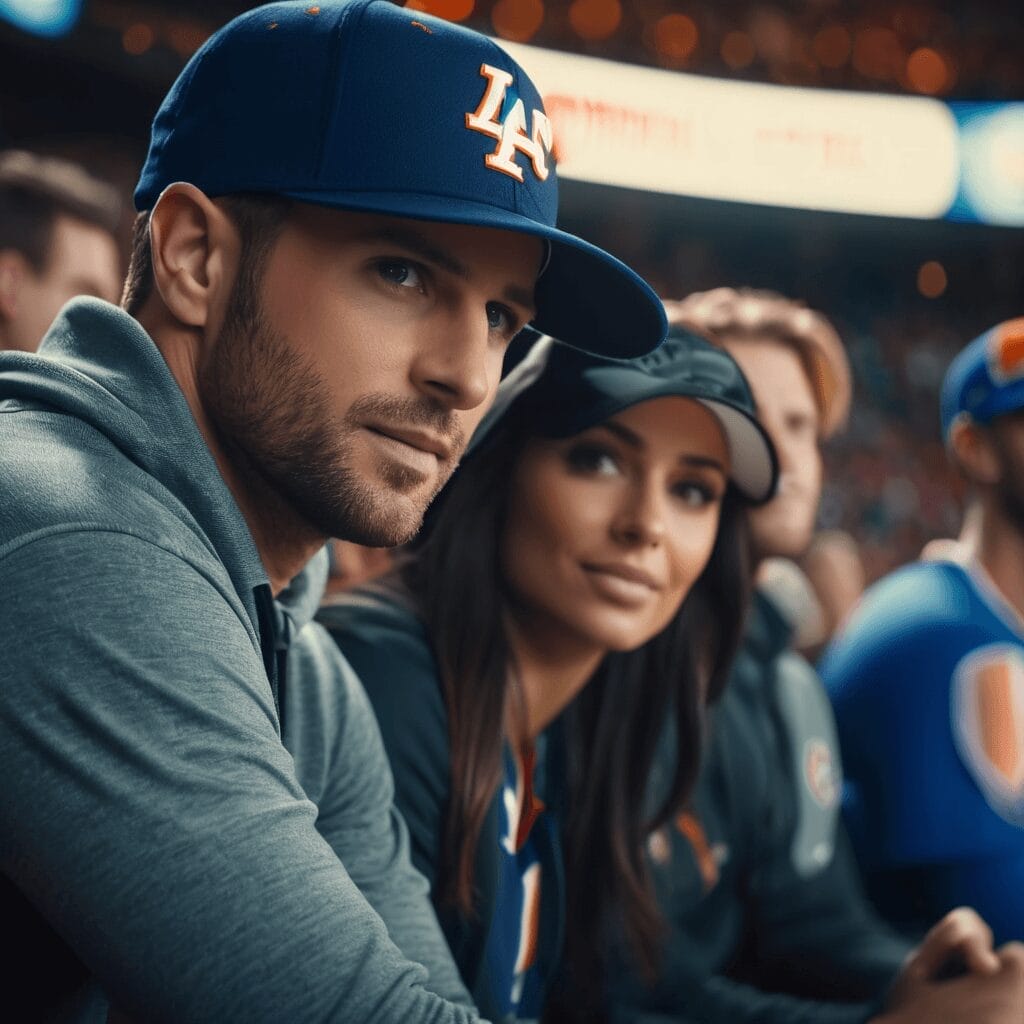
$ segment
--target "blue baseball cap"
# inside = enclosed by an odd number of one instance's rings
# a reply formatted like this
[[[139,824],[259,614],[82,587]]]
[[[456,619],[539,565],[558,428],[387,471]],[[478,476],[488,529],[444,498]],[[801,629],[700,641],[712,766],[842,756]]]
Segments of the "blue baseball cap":
[[[981,425],[987,423],[997,416],[1024,408],[1024,317],[998,324],[971,342],[956,356],[946,372],[941,392],[941,414],[943,435],[946,439],[954,422],[964,414]]]
[[[218,31],[196,52],[170,90],[154,119],[150,148],[134,197],[137,210],[152,209],[168,184],[189,181],[211,197],[240,192],[271,193],[314,204],[406,218],[491,227],[525,233],[548,241],[548,259],[536,286],[536,326],[544,332],[603,353],[630,357],[652,350],[668,330],[662,304],[646,282],[609,253],[555,227],[558,202],[551,127],[538,91],[522,69],[496,42],[478,33],[384,0],[327,0],[315,6],[304,1],[267,4],[240,15]]]
[[[673,396],[691,398],[705,406],[717,419],[730,450],[730,480],[751,504],[763,504],[774,495],[778,477],[778,459],[773,443],[758,418],[752,392],[738,364],[729,353],[687,329],[674,327],[658,351],[626,361],[593,355],[549,338],[541,338],[501,383],[495,402],[470,441],[468,455],[484,448],[496,425],[514,417],[532,437],[567,438],[603,422],[630,407],[655,398]]]

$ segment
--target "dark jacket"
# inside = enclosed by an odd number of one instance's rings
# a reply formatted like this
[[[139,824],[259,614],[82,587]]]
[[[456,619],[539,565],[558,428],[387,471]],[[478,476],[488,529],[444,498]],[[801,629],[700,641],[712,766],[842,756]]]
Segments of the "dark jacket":
[[[434,892],[438,881],[444,817],[450,792],[448,725],[442,685],[425,629],[405,599],[389,588],[372,587],[344,596],[319,611],[318,619],[329,631],[361,679],[375,711],[395,779],[396,803],[409,828],[413,864],[426,876]],[[483,955],[496,906],[500,859],[499,834],[500,794],[494,796],[477,845],[474,878],[477,896],[472,917],[435,900],[439,920],[464,981],[485,1018],[500,1019],[492,1002]],[[557,827],[538,831],[543,874],[540,918],[541,924],[536,961],[540,978],[551,979],[560,955],[564,918],[561,852]],[[550,788],[544,794],[550,810],[552,802]]]
[[[661,972],[654,988],[646,988],[626,972],[619,979],[617,1000],[621,1019],[679,1020],[734,1024],[852,1024],[869,1018],[909,948],[877,920],[865,902],[837,814],[841,781],[834,723],[819,681],[806,661],[790,650],[791,629],[774,605],[760,593],[755,598],[745,640],[725,694],[711,712],[707,747],[692,812],[653,837],[649,854],[661,905],[669,926]]]

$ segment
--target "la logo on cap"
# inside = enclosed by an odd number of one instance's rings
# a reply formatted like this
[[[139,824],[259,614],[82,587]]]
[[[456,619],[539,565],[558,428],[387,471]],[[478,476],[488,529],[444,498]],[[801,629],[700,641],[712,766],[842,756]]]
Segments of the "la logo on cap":
[[[548,178],[547,156],[553,145],[551,122],[544,112],[535,108],[532,112],[532,131],[526,135],[527,120],[525,106],[521,98],[516,100],[504,118],[500,119],[508,87],[513,83],[513,76],[504,70],[483,63],[479,71],[488,84],[476,112],[466,114],[465,127],[499,140],[496,149],[485,156],[485,163],[488,168],[507,174],[520,182],[524,182],[524,171],[514,159],[518,151],[529,157],[533,172],[541,182]]]

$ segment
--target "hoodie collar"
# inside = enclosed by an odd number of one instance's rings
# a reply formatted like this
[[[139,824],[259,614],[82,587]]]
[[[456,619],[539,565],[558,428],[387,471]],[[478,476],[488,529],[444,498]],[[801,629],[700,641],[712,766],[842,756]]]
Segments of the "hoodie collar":
[[[197,522],[212,552],[222,561],[258,632],[258,620],[253,595],[254,589],[269,582],[249,529],[203,438],[185,398],[158,348],[136,319],[114,305],[85,296],[68,302],[51,327],[36,354],[0,352],[0,398],[44,403],[89,423],[177,498]]]

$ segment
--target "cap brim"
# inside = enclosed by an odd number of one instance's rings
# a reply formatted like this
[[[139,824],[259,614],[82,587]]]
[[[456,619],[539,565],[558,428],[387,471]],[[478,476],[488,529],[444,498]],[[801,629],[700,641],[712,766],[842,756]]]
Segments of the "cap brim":
[[[544,433],[550,436],[570,436],[606,420],[632,406],[661,397],[684,397],[700,402],[714,415],[721,425],[729,447],[731,464],[730,479],[747,500],[754,504],[763,504],[774,495],[778,472],[775,449],[761,424],[749,414],[726,400],[712,398],[695,388],[691,390],[668,382],[654,387],[650,376],[621,366],[609,366],[608,371],[591,369],[591,377],[607,371],[615,374],[614,388],[605,401],[593,403],[584,410],[565,408],[563,417],[551,419]]]
[[[485,204],[437,196],[402,193],[285,191],[283,195],[299,201],[348,210],[370,212],[413,219],[496,228],[523,233],[548,240],[551,255],[536,285],[536,314],[532,322],[536,328],[582,350],[623,359],[642,355],[658,347],[668,331],[664,305],[647,283],[617,258],[573,235],[523,216]]]

